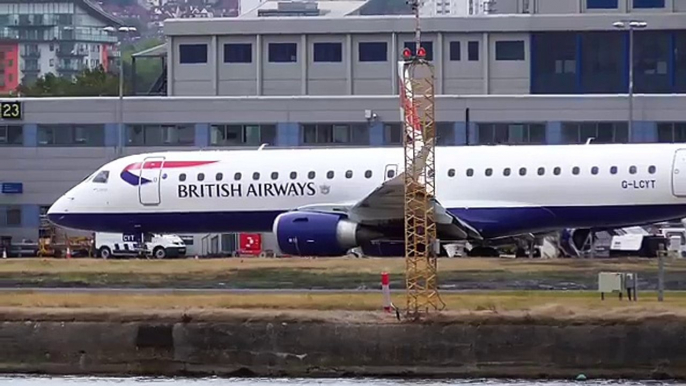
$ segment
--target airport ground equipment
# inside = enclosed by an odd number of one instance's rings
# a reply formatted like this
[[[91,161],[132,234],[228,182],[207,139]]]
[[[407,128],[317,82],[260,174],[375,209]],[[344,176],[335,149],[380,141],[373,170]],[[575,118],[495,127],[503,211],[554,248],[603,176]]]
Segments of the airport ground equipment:
[[[623,298],[623,293],[626,291],[628,299],[637,301],[638,283],[637,273],[606,272],[600,272],[598,275],[598,290],[601,295],[601,300],[605,300],[605,293],[617,293],[620,300]]]
[[[421,45],[421,33],[419,15],[419,0],[408,0],[416,19],[414,52],[406,48],[403,52],[403,60],[399,63],[400,95],[401,110],[403,114],[403,134],[405,174],[404,178],[405,192],[404,215],[407,301],[407,316],[416,319],[422,314],[446,307],[439,295],[437,285],[437,256],[439,247],[434,216],[435,168],[435,117],[434,68],[426,58],[426,51]]]

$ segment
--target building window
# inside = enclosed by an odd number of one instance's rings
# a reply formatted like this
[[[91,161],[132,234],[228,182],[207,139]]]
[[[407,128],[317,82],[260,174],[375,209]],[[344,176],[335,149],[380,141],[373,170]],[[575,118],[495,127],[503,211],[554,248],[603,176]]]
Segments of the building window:
[[[22,225],[21,219],[22,215],[21,207],[17,206],[6,206],[4,207],[0,207],[0,227],[18,227]]]
[[[104,126],[100,125],[38,125],[37,132],[39,146],[49,146],[53,145],[60,146],[104,146]]]
[[[313,43],[313,50],[314,54],[313,56],[314,62],[342,62],[342,43]]]
[[[168,146],[191,145],[195,144],[195,130],[194,125],[136,125],[127,127],[127,144],[134,146]]]
[[[477,41],[472,41],[468,42],[468,60],[471,61],[478,61],[479,59],[479,42]]]
[[[451,122],[437,122],[436,125],[436,131],[437,137],[436,144],[444,146],[445,145],[454,145],[455,141],[454,124]]]
[[[302,127],[302,143],[306,145],[332,144],[349,145],[353,144],[358,145],[364,145],[368,144],[368,138],[369,134],[367,125],[333,124],[304,124]]]
[[[433,42],[429,41],[422,41],[421,40],[420,45],[426,51],[426,55],[425,59],[429,61],[433,61]],[[415,48],[416,42],[412,41],[413,42],[405,42],[403,47],[409,49],[412,54],[413,55],[417,54]]]
[[[633,8],[639,9],[644,8],[665,8],[665,0],[633,0]]]
[[[392,145],[403,145],[402,132],[402,124],[397,123],[384,124],[384,143]]]
[[[524,41],[520,40],[512,41],[496,41],[495,46],[495,55],[497,61],[521,61],[525,59],[524,48]]]
[[[658,133],[658,142],[665,143],[681,143],[686,142],[686,122],[676,122],[674,123],[658,123],[657,127]]]
[[[584,93],[619,93],[627,91],[626,85],[625,60],[625,35],[619,31],[615,31],[609,32],[604,31],[600,32],[585,32],[581,33],[581,47],[582,85]]]
[[[268,58],[269,62],[276,63],[292,63],[297,62],[297,43],[269,43],[268,48]]]
[[[450,61],[460,61],[461,59],[461,46],[460,41],[451,41],[450,44],[449,48],[450,52]]]
[[[535,71],[532,72],[532,94],[572,94],[577,92],[577,33],[563,32],[544,32],[532,34],[531,53],[531,58]]]
[[[672,35],[670,31],[642,31],[634,35],[634,91],[638,93],[672,93],[672,86],[669,71],[670,55]]]
[[[179,48],[180,64],[207,63],[208,51],[207,44],[180,44]]]
[[[387,61],[387,42],[360,42],[358,45],[358,58],[360,62],[383,62]]]
[[[586,143],[589,138],[593,138],[592,143],[625,143],[629,142],[627,122],[585,122],[581,123],[571,122],[564,122],[562,125],[562,135],[564,143],[577,144]]]
[[[332,143],[341,144],[351,143],[351,126],[344,124],[334,124],[332,125],[324,124],[318,125],[303,125],[303,144],[330,144]]]
[[[480,144],[544,144],[546,139],[545,125],[536,123],[483,123],[478,125],[478,139]]]
[[[618,0],[587,0],[587,8],[590,9],[617,9],[618,7]]]
[[[23,126],[17,125],[0,125],[0,145],[23,145]]]
[[[247,124],[245,125],[212,125],[210,135],[210,144],[214,146],[258,146],[264,143],[271,145],[275,145],[276,133],[276,125],[253,125]]]
[[[252,44],[248,43],[230,43],[228,44],[224,44],[224,63],[252,63]]]

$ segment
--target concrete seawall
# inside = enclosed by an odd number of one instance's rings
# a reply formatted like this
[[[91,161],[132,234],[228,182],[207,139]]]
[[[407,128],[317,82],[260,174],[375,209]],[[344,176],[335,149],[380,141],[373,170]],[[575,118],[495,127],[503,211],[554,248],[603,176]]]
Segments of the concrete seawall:
[[[402,323],[392,319],[356,322],[352,318],[299,320],[282,314],[205,318],[196,316],[166,315],[128,316],[63,313],[49,316],[0,313],[0,363],[0,371],[62,374],[276,376],[442,376],[459,377],[572,378],[581,373],[591,377],[616,378],[686,378],[686,323],[679,318],[625,322],[560,322],[528,320],[444,320],[418,324]]]

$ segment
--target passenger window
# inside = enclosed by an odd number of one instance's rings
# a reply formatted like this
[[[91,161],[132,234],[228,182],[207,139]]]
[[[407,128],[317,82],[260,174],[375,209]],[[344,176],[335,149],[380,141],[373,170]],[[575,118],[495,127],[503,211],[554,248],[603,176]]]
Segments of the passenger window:
[[[539,167],[537,172],[539,176],[540,176],[544,175],[545,171],[545,168],[543,167]]]
[[[469,168],[468,170],[467,168],[466,175],[469,177],[473,176],[474,173],[473,169]]]
[[[197,176],[197,180],[200,181],[204,181],[204,173],[199,173]]]
[[[109,171],[103,170],[99,172],[98,172],[96,176],[93,178],[92,182],[97,183],[107,183],[109,175]]]
[[[334,177],[334,172],[332,171],[328,171],[327,174],[327,179],[333,179]]]
[[[184,181],[186,180],[186,175],[187,174],[183,173],[179,175],[179,181],[183,182]]]
[[[574,175],[578,175],[580,172],[580,168],[575,166],[574,168],[573,166],[572,172]]]
[[[273,180],[277,180],[278,178],[278,172],[272,172],[271,175],[271,179]]]
[[[297,172],[291,172],[290,175],[290,179],[295,180],[297,177]]]
[[[316,175],[317,174],[313,171],[310,171],[308,174],[308,178],[310,179],[314,179]]]
[[[610,173],[612,174],[616,174],[618,169],[617,168],[616,166],[612,166],[610,169]]]
[[[492,168],[487,168],[485,171],[485,175],[487,176],[491,176],[493,172]]]
[[[599,170],[597,166],[596,168],[595,166],[591,168],[591,172],[593,175],[597,175]]]
[[[519,175],[521,176],[525,176],[527,171],[526,172],[526,168],[523,167],[519,169]]]
[[[239,181],[241,180],[242,176],[243,175],[239,172],[236,172],[234,176],[234,180]]]
[[[389,179],[394,177],[395,175],[395,171],[391,169],[390,168],[387,172],[387,178],[389,178]]]
[[[347,179],[348,178],[349,179],[353,177],[353,171],[349,170],[348,170],[345,175]]]
[[[511,173],[511,169],[509,168],[505,168],[503,171],[503,175],[505,176],[509,176]]]
[[[561,173],[561,168],[559,167],[555,167],[553,171],[553,174],[556,175],[560,175]]]
[[[221,173],[217,173],[216,176],[216,180],[218,181],[222,181],[223,177],[223,174]]]
[[[630,174],[634,174],[638,171],[637,170],[636,166],[630,166],[629,171]]]
[[[656,167],[652,165],[650,167],[649,165],[648,171],[650,174],[654,174],[656,171]]]
[[[455,175],[455,169],[449,169],[448,172],[448,176],[450,177],[454,177]]]
[[[365,177],[367,178],[371,178],[372,176],[372,172],[371,170],[367,170],[365,173]]]
[[[253,180],[259,180],[260,176],[260,173],[258,172],[254,172],[253,175]]]

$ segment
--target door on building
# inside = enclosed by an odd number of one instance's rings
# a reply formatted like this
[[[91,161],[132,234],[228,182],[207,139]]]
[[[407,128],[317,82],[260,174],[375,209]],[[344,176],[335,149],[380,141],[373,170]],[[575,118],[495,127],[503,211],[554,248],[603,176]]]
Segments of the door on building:
[[[149,157],[144,159],[139,172],[139,200],[142,205],[151,206],[159,205],[161,202],[161,196],[160,181],[162,177],[164,160],[164,157]]]

